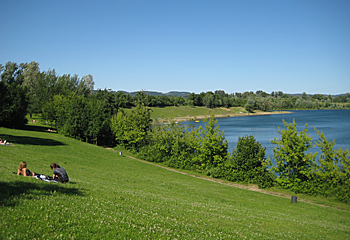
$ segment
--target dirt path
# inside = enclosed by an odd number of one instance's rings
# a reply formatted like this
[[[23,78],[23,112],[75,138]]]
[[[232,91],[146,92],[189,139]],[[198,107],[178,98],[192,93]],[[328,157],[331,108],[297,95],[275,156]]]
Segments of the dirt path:
[[[132,157],[133,156],[124,155],[124,156],[132,159],[138,161],[153,165],[159,167],[175,172],[185,175],[200,179],[230,186],[248,190],[262,193],[270,195],[284,198],[291,199],[292,195],[285,194],[268,191],[263,189],[259,189],[257,185],[251,184],[246,185],[225,181],[226,180],[217,179],[209,177],[202,176],[198,176],[188,173],[180,171],[176,169],[171,168],[155,164],[154,163]],[[315,203],[309,200],[297,198],[299,202],[303,202],[319,206],[326,207],[331,207],[324,205]],[[348,210],[332,207],[332,208],[340,210],[348,211]],[[105,148],[107,149],[116,152],[115,150],[110,148]]]

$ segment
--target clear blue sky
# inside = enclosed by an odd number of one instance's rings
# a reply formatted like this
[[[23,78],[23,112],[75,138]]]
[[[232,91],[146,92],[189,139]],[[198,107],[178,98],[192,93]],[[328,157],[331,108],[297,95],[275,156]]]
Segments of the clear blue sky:
[[[175,91],[201,92],[223,90],[228,93],[263,90],[269,93],[273,91],[282,91],[286,93],[313,93],[336,94],[350,92],[350,0],[324,0],[276,0],[272,1],[258,0],[234,0],[192,1],[168,0],[154,1],[150,0],[98,1],[15,1],[0,0],[0,63],[4,64],[8,61],[20,63],[34,61],[39,62],[41,71],[55,69],[58,74],[77,74],[81,77],[88,74],[94,75],[95,88],[131,91],[143,90],[164,92]]]

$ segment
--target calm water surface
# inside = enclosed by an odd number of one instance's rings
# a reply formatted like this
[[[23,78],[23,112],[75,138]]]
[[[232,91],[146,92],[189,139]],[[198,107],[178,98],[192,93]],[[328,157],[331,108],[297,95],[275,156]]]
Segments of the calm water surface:
[[[282,121],[283,119],[288,123],[292,123],[294,118],[297,124],[297,130],[299,131],[303,130],[306,123],[307,123],[310,136],[312,136],[314,141],[318,140],[318,136],[313,128],[314,125],[318,130],[323,131],[327,139],[331,140],[335,139],[336,143],[335,148],[350,149],[350,110],[307,110],[303,111],[290,111],[293,113],[287,114],[266,115],[254,116],[235,117],[223,118],[218,118],[218,122],[220,130],[224,130],[224,134],[229,143],[229,151],[231,152],[236,146],[239,136],[253,135],[260,144],[266,148],[266,156],[269,156],[272,160],[272,150],[274,146],[270,142],[274,137],[279,138],[278,127],[285,128]],[[191,127],[205,126],[202,121],[198,123],[194,122],[182,122],[183,125]],[[310,151],[314,152],[318,151],[318,148],[314,148]]]

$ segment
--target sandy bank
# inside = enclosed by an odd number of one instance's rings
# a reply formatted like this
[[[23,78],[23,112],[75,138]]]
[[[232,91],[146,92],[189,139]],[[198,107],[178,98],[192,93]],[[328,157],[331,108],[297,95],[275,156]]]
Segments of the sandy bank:
[[[216,114],[213,116],[216,118],[231,117],[250,116],[264,115],[283,114],[289,114],[292,112],[284,111],[276,111],[272,112],[264,112],[246,113],[234,113]],[[177,121],[194,121],[204,119],[209,117],[211,116],[197,115],[199,116],[194,116],[178,117],[173,120]]]

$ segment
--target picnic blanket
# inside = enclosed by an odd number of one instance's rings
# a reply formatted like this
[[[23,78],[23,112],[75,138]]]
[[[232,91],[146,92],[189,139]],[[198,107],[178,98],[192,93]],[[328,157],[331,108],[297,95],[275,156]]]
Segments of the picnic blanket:
[[[55,180],[50,176],[48,176],[43,174],[39,174],[35,173],[35,179],[37,179],[47,182],[57,183],[59,182]],[[15,172],[13,172],[13,174],[18,174]]]
[[[36,173],[35,178],[43,181],[48,182],[58,183],[59,182],[53,179],[52,178],[52,177],[41,174],[37,174]]]

